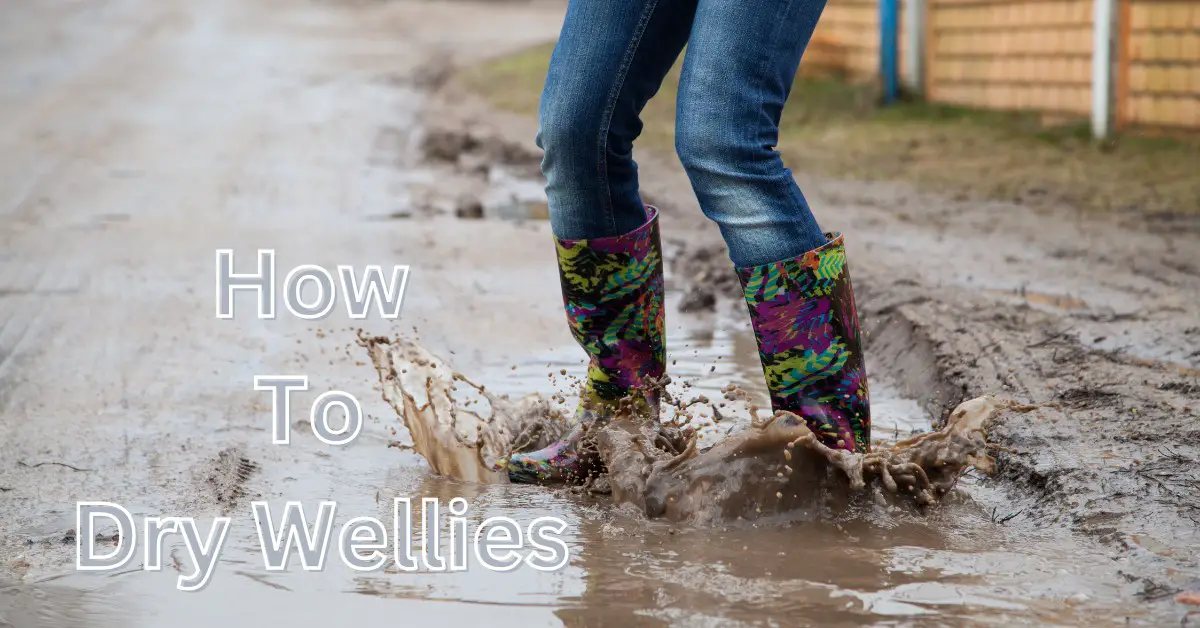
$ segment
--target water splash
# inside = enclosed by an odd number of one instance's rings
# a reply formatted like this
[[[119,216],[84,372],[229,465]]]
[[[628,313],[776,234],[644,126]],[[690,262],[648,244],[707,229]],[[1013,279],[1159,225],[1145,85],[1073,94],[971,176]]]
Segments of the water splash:
[[[632,504],[650,516],[679,521],[710,522],[739,518],[752,519],[781,513],[844,509],[858,498],[923,508],[940,502],[969,467],[989,472],[994,462],[987,452],[986,431],[989,422],[1003,410],[1027,411],[1033,408],[987,396],[963,402],[952,412],[943,428],[862,454],[825,448],[794,414],[782,412],[762,420],[755,418],[748,427],[703,450],[689,420],[707,414],[696,406],[712,406],[711,402],[675,403],[673,417],[661,423],[624,416],[589,431],[587,438],[607,471],[602,477],[588,479],[588,487],[600,492],[611,492],[614,502]],[[359,336],[380,377],[384,397],[412,433],[413,449],[424,457],[436,473],[467,481],[504,484],[508,476],[492,470],[494,462],[514,451],[533,451],[557,439],[569,426],[565,416],[540,395],[532,394],[513,401],[472,382],[411,339]],[[725,392],[726,401],[744,401],[747,396],[731,385]],[[760,414],[751,404],[750,417]]]

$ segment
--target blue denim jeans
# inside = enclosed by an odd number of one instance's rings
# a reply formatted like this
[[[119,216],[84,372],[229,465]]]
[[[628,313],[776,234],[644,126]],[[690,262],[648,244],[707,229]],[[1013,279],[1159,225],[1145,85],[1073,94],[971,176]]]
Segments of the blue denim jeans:
[[[677,99],[675,146],[703,212],[718,225],[737,267],[748,267],[791,258],[824,244],[825,239],[805,199],[775,148],[780,117],[802,56],[825,5],[825,0],[569,0],[564,26],[552,56],[540,105],[537,143],[544,151],[543,164],[552,228],[559,238],[582,239],[619,235],[639,227],[645,219],[631,147],[643,128],[640,113],[687,45]]]

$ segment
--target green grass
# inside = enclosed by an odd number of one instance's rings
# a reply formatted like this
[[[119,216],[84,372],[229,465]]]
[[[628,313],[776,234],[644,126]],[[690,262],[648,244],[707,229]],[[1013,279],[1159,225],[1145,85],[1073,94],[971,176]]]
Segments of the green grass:
[[[850,84],[830,78],[799,77],[781,121],[779,149],[793,170],[849,179],[909,181],[921,188],[963,197],[999,199],[1033,204],[1052,203],[1097,210],[1135,210],[1150,213],[1200,212],[1200,145],[1194,142],[1129,134],[1103,144],[1091,141],[1085,120],[1047,128],[1036,114],[995,112],[912,101],[879,108],[873,87]],[[553,43],[541,45],[463,70],[456,79],[488,99],[497,107],[527,115],[535,115]],[[643,114],[644,130],[637,146],[672,150],[678,64]]]

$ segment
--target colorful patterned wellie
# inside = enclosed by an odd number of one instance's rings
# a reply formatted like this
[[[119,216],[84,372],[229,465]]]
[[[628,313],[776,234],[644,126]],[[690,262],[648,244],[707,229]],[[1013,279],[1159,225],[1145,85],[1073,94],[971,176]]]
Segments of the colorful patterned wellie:
[[[829,447],[851,451],[867,452],[870,448],[869,394],[860,339],[859,324],[847,264],[843,237],[838,233],[828,233],[826,245],[792,259],[738,270],[759,348],[760,356],[774,411],[786,410],[802,418],[809,428]]]
[[[632,401],[635,411],[657,417],[658,401],[653,385],[663,376],[665,365],[663,286],[663,264],[657,210],[647,205],[647,220],[641,227],[623,235],[585,240],[555,239],[564,306],[572,334],[591,359],[575,425],[565,438],[539,451],[528,454],[514,454],[499,463],[497,468],[507,468],[511,481],[525,483],[582,482],[591,470],[576,446],[585,425],[610,418],[621,400]]]

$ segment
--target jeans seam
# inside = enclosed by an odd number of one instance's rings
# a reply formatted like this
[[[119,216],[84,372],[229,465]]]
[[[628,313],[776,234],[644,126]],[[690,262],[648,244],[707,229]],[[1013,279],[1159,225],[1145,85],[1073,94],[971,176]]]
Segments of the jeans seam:
[[[768,41],[762,49],[764,53],[761,58],[758,76],[757,92],[759,95],[755,112],[763,111],[765,103],[765,95],[768,91],[765,84],[770,75],[769,68],[771,57],[769,51],[773,49],[783,30],[786,16],[796,0],[787,0],[780,7],[775,20],[775,26]],[[803,207],[796,195],[796,189],[794,185],[789,187],[790,200],[797,205]],[[773,148],[778,153],[778,123],[775,130],[777,139]],[[748,266],[754,267],[777,262],[782,260],[774,260],[766,263]],[[786,98],[783,106],[786,107]]]
[[[772,57],[769,51],[773,49],[783,29],[784,17],[788,12],[795,0],[786,0],[780,8],[775,20],[775,25],[766,46],[761,49],[765,52],[761,57],[758,78],[759,83],[757,92],[759,96],[757,102],[756,112],[761,112],[765,106],[764,94],[768,91],[764,84],[767,79],[770,62]],[[772,147],[778,152],[778,146]],[[775,131],[778,132],[778,124]]]
[[[617,235],[616,217],[613,210],[612,195],[608,177],[607,160],[608,140],[612,115],[634,57],[637,51],[646,27],[657,5],[657,0],[649,0],[642,12],[618,69],[616,80],[610,93],[602,117],[598,140],[598,173],[601,186],[605,193],[601,195],[613,234]]]

